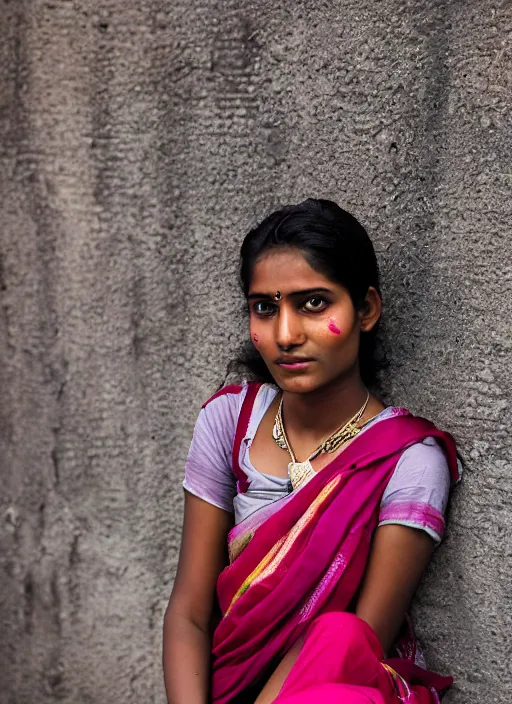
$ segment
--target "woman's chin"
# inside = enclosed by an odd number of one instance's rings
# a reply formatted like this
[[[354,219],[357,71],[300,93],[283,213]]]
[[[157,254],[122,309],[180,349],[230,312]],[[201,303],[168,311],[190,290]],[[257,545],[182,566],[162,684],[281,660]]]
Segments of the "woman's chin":
[[[302,374],[295,375],[290,375],[282,376],[276,380],[277,384],[284,392],[301,394],[310,393],[322,386],[322,383],[312,375]]]

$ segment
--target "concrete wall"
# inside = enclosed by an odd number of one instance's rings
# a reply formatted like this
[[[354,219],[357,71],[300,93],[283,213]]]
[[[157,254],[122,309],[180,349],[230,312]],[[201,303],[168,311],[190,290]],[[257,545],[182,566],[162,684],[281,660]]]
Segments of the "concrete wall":
[[[235,283],[237,249],[247,227],[277,205],[315,195],[333,198],[360,217],[373,235],[382,266],[391,367],[384,384],[394,401],[427,415],[456,435],[467,462],[465,480],[453,499],[447,540],[438,553],[417,601],[416,618],[432,665],[457,677],[450,701],[459,704],[510,704],[512,681],[510,670],[512,515],[510,503],[511,275],[511,8],[508,0],[297,0],[2,0],[0,7],[1,452],[0,703],[119,704],[164,701],[160,670],[161,621],[175,566],[182,507],[180,476],[198,406],[223,379],[225,365],[245,335],[241,298]]]

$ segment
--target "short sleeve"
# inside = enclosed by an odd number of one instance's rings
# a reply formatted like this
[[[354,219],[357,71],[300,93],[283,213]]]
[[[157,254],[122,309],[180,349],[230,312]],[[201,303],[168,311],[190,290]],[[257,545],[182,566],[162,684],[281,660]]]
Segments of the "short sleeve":
[[[450,485],[450,474],[446,457],[440,446],[434,438],[426,438],[424,442],[415,444],[405,450],[400,458],[390,481],[387,486],[382,499],[379,517],[379,525],[398,524],[424,530],[434,539],[436,543],[440,543],[444,534],[445,522],[444,516],[448,500]]]
[[[229,386],[221,391],[204,404],[197,419],[185,467],[185,478],[182,487],[192,494],[228,512],[233,512],[233,499],[236,494],[236,482],[231,465],[231,456],[238,417],[246,387],[238,386]]]

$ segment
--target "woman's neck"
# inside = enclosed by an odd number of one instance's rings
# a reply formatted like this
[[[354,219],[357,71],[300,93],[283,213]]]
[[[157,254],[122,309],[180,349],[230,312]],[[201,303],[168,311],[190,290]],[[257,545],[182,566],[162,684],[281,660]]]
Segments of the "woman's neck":
[[[304,436],[316,437],[329,435],[351,418],[365,403],[367,396],[367,390],[359,375],[357,377],[341,380],[337,383],[333,383],[312,392],[303,394],[284,392],[283,397],[283,411],[286,429],[290,434],[300,433]],[[372,415],[382,409],[382,405],[375,399],[379,407],[377,411],[373,406],[373,400],[371,399],[372,408],[368,407],[368,411],[373,410]]]

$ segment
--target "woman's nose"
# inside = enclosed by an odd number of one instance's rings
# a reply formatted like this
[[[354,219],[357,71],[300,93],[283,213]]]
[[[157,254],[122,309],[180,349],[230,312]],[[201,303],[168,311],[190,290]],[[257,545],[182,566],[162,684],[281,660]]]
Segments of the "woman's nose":
[[[294,312],[285,305],[281,305],[278,315],[276,317],[276,343],[282,350],[300,345],[304,342],[304,335],[300,322]]]

